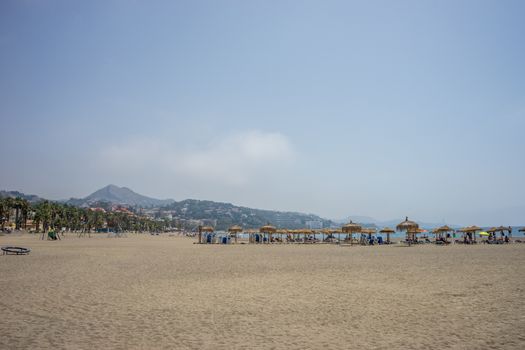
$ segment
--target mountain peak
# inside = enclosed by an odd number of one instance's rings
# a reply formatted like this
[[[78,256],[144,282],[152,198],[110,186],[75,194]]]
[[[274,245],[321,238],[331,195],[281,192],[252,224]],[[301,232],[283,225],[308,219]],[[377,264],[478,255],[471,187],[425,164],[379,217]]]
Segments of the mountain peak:
[[[143,207],[160,206],[172,203],[174,200],[161,200],[141,195],[126,187],[120,187],[114,184],[110,184],[85,197],[82,201],[86,204],[97,202],[108,202],[114,204],[137,206]]]

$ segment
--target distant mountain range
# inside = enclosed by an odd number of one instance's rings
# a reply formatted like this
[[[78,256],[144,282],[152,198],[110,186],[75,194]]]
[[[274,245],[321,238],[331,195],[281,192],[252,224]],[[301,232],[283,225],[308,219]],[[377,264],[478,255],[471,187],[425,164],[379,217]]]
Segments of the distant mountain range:
[[[172,199],[161,200],[141,195],[126,187],[119,187],[115,185],[108,185],[83,198],[73,198],[59,202],[75,206],[84,207],[113,204],[139,208],[160,218],[167,215],[174,219],[191,220],[201,220],[214,226],[219,230],[223,230],[232,225],[241,225],[246,228],[255,228],[270,223],[280,228],[303,228],[309,225],[327,227],[334,225],[333,221],[322,218],[316,215],[293,212],[284,212],[249,208],[234,205],[230,203],[188,199],[178,202]],[[16,191],[1,191],[0,196],[21,197],[36,202],[43,199],[37,196],[24,194]]]
[[[98,202],[102,202],[143,208],[158,207],[164,206],[176,202],[172,199],[168,199],[162,200],[149,197],[139,194],[126,187],[119,187],[115,185],[109,185],[100,189],[84,198],[79,199],[75,198],[71,198],[64,203],[77,206],[88,206]]]
[[[351,220],[369,227],[395,227],[403,218],[385,221],[381,221],[367,216],[351,216],[344,219],[334,221],[322,218],[316,215],[293,212],[284,212],[249,208],[238,206],[228,203],[189,199],[178,202],[172,199],[156,199],[139,194],[126,187],[119,187],[115,185],[108,185],[83,198],[72,198],[61,202],[71,205],[82,207],[87,207],[104,203],[114,204],[146,209],[158,208],[158,211],[169,212],[172,217],[187,220],[206,220],[211,222],[220,230],[234,224],[239,224],[245,227],[257,227],[269,223],[284,228],[302,228],[312,225],[320,224],[324,227],[328,227],[343,224]],[[29,195],[16,191],[0,191],[0,197],[21,197],[33,203],[44,200],[41,196]],[[445,223],[431,223],[419,222],[421,227],[432,229],[443,225]],[[460,226],[448,223],[450,227],[456,228]]]
[[[308,227],[312,228],[325,227],[329,227],[336,224],[330,220],[324,219],[316,215],[293,212],[285,212],[250,208],[238,206],[228,203],[189,199],[173,203],[161,208],[163,211],[168,212],[174,217],[185,220],[201,220],[208,222],[218,230],[224,230],[233,225],[240,225],[245,228],[257,228],[269,223],[279,228],[297,229]]]

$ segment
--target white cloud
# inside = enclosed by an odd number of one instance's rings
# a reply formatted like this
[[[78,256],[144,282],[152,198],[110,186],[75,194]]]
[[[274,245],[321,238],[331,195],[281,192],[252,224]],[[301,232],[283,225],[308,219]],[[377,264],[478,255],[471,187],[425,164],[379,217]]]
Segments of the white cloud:
[[[184,147],[179,142],[154,139],[135,139],[119,145],[111,145],[101,150],[99,160],[104,168],[114,174],[133,172],[143,174],[150,172],[167,172],[178,180],[199,181],[203,183],[209,183],[241,187],[251,182],[251,180],[279,167],[283,167],[294,159],[294,152],[291,144],[287,137],[280,133],[274,132],[246,131],[219,138],[204,141],[199,145],[189,149]]]

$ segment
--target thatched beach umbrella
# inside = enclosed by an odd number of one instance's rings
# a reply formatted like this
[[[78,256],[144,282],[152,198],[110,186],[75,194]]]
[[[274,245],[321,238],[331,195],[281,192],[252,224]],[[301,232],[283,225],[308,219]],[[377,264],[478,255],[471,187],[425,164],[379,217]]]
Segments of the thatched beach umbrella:
[[[468,226],[459,230],[459,231],[465,233],[467,238],[468,236],[469,241],[476,241],[476,232],[478,231],[482,231],[482,228],[479,227],[475,225],[471,225],[473,226]]]
[[[199,243],[202,243],[202,232],[206,232],[210,233],[215,231],[214,230],[213,227],[209,226],[200,226],[198,227],[199,233]]]
[[[310,235],[313,235],[315,241],[315,231],[311,229],[309,229],[303,228],[305,229],[301,229],[301,231],[304,235],[304,243],[306,243],[307,242]]]
[[[330,234],[331,233],[330,229],[326,228],[324,229],[318,229],[320,230],[316,231],[322,235],[322,239],[321,242],[324,243],[325,241],[326,234]]]
[[[243,231],[248,234],[248,239],[249,243],[254,243],[254,234],[258,233],[259,231],[255,229],[248,229]]]
[[[342,232],[340,228],[326,228],[321,230],[322,234],[323,232],[323,241],[326,241],[327,238],[324,237],[327,235],[332,238],[332,243],[334,238],[333,234],[338,234],[338,242],[340,239],[340,237],[339,237]]]
[[[437,232],[449,232],[453,230],[447,225],[445,225],[440,227],[435,230]]]
[[[278,229],[277,228],[276,233],[280,235],[280,240],[282,244],[283,240],[283,238],[282,240],[283,235],[288,234],[288,230],[284,229]]]
[[[363,228],[361,231],[362,234],[367,234],[368,236],[368,240],[371,240],[371,236],[376,233],[376,229],[372,228]],[[360,242],[363,243],[365,242]]]
[[[396,233],[394,232],[396,231],[390,228],[386,227],[382,229],[379,232],[387,235],[387,239],[386,241],[389,245],[390,243],[390,234]]]
[[[508,231],[508,233],[511,233],[512,231],[512,227],[510,227],[500,226],[496,228],[497,233],[498,232],[501,232]]]
[[[238,225],[234,225],[229,228],[228,231],[230,234],[234,234],[235,239],[235,243],[237,243],[237,239],[238,233],[243,231],[242,227]]]
[[[342,232],[345,233],[357,233],[361,232],[362,228],[362,226],[356,223],[353,223],[351,220],[349,223],[345,224],[342,228]]]
[[[505,231],[507,231],[509,236],[513,235],[512,234],[512,227],[499,226],[499,227],[492,228],[494,229],[494,237],[498,231],[501,235],[503,237]]]
[[[419,227],[419,226],[416,222],[408,220],[408,217],[406,217],[405,221],[402,222],[397,225],[396,228],[397,231],[402,231],[406,232],[407,236],[407,240],[409,245],[411,244],[411,241],[415,239],[415,232]]]
[[[349,235],[350,241],[351,243],[352,241],[352,236],[354,233],[358,233],[361,232],[362,228],[362,226],[356,223],[353,223],[351,220],[350,222],[344,225],[341,229],[342,233],[346,233]]]
[[[444,225],[432,231],[436,236],[435,240],[437,241],[439,235],[439,238],[442,238],[442,235],[452,231],[454,230],[447,225]]]
[[[268,224],[261,227],[260,226],[259,232],[264,234],[268,234],[268,243],[270,243],[271,242],[272,234],[276,232],[277,228],[269,224]]]

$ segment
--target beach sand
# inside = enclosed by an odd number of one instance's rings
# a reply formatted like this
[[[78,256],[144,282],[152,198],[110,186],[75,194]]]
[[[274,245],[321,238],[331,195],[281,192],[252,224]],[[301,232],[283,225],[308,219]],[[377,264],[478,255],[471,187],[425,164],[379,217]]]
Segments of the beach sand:
[[[315,349],[525,349],[525,244],[490,246],[420,246],[340,247],[333,245],[230,245],[226,246],[194,245],[194,239],[164,236],[130,235],[126,238],[108,238],[104,235],[90,238],[78,238],[72,235],[61,241],[41,241],[30,235],[6,235],[0,237],[0,245],[23,245],[33,250],[29,256],[0,256],[0,349],[64,348],[69,349]]]

